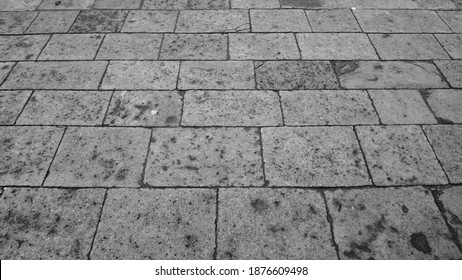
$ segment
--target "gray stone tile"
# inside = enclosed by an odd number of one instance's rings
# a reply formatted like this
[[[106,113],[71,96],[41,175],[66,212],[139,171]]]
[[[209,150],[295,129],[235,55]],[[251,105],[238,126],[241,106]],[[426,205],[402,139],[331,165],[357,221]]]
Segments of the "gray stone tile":
[[[0,86],[4,80],[7,76],[8,74],[13,68],[15,64],[16,63],[11,62],[1,63],[0,61]]]
[[[104,123],[111,126],[142,126],[146,127],[157,126],[179,126],[182,107],[182,99],[179,93],[175,91],[116,91],[113,96]]]
[[[325,33],[305,33],[296,35],[303,59],[347,60],[364,59],[378,59],[377,55],[366,34],[356,33],[357,34],[347,33],[342,34],[336,33],[331,34]]]
[[[182,259],[212,259],[215,245],[216,192],[210,189],[157,189],[121,190],[109,190],[108,195],[102,215],[91,256],[92,259],[171,259],[175,260]]]
[[[199,33],[221,33],[244,32],[250,31],[250,24],[248,12],[244,10],[205,10],[203,11],[181,11],[179,15],[176,32]]]
[[[436,37],[446,50],[453,59],[462,59],[462,50],[460,47],[462,44],[462,34],[435,34]]]
[[[25,31],[39,13],[35,12],[0,12],[0,34],[21,34]]]
[[[456,7],[452,0],[440,0],[436,1],[432,0],[415,0],[419,8],[428,9],[455,9]]]
[[[325,2],[320,0],[310,0],[306,1],[302,0],[282,0],[280,1],[283,8],[320,8],[325,6]]]
[[[380,186],[403,185],[412,185],[423,184],[430,185],[447,183],[446,178],[424,134],[419,126],[363,126],[357,128],[358,136],[366,158],[374,183]]]
[[[398,61],[353,61],[349,62],[334,62],[335,69],[342,87],[350,89],[398,89],[421,88],[443,88],[448,86],[440,74],[437,68],[433,64],[428,62]]]
[[[305,11],[310,23],[312,30],[316,32],[361,32],[360,28],[350,9],[341,9],[339,10],[307,10]]]
[[[241,34],[229,34],[229,44],[230,59],[239,60],[244,60],[249,59],[256,60],[273,59],[277,60],[292,59],[299,59],[300,55],[298,49],[294,34],[288,33],[270,33],[266,34],[250,33],[243,33]]]
[[[328,208],[333,220],[334,236],[339,247],[340,259],[387,259],[391,260],[402,259],[458,259],[462,256],[450,238],[450,234],[447,229],[430,192],[421,187],[405,188],[368,189],[362,190],[339,190],[332,192],[326,192]]]
[[[252,31],[255,32],[312,32],[310,27],[306,16],[303,10],[294,10],[250,10],[250,15],[252,26]]]
[[[299,259],[338,259],[333,244],[329,225],[326,218],[327,216],[323,199],[318,192],[310,190],[284,189],[224,189],[219,192],[218,247],[217,259],[286,259],[290,260]]]
[[[160,49],[162,38],[162,34],[107,34],[104,39],[96,58],[99,59],[157,59]]]
[[[417,4],[412,0],[281,0],[282,6],[285,7],[296,7],[312,9],[321,8],[349,8],[354,7],[364,9],[370,8],[393,9],[398,9],[402,8],[406,9],[413,8],[418,8]]]
[[[85,9],[89,9],[93,8],[95,0],[81,0],[77,1],[73,0],[63,0],[59,1],[53,0],[43,0],[41,6],[40,4],[39,9],[52,10],[62,10],[71,9],[76,10]]]
[[[67,130],[51,167],[49,175],[45,182],[45,186],[76,187],[139,187],[142,180],[142,172],[148,146],[150,135],[149,129],[133,128],[126,128],[70,127]]]
[[[93,60],[103,39],[103,34],[54,34],[40,55],[39,60]]]
[[[144,11],[139,10],[135,11],[130,11],[130,12],[123,27],[122,28],[122,32],[173,32],[175,28],[175,24],[178,16],[178,11]]]
[[[142,0],[96,0],[94,6],[94,8],[99,9],[137,9],[141,8]]]
[[[252,62],[248,61],[187,61],[182,63],[179,77],[178,86],[179,89],[255,89],[254,73]]]
[[[287,125],[346,125],[369,124],[378,124],[379,120],[375,112],[371,101],[365,91],[350,91],[338,90],[334,91],[326,90],[323,91],[313,90],[311,91],[284,91],[280,92],[285,123]]]
[[[462,90],[432,90],[428,91],[423,91],[424,96],[428,104],[435,114],[436,117],[439,118],[440,122],[447,123],[462,123],[462,113],[461,109],[462,103]]]
[[[18,119],[17,124],[25,125],[101,125],[103,121],[105,111],[106,111],[112,92],[104,91],[35,91],[25,107],[21,115]]]
[[[330,63],[326,61],[264,61],[264,62],[255,62],[255,70],[257,86],[257,89],[275,89],[285,90],[308,89],[333,89],[338,88],[338,82]]]
[[[0,10],[3,11],[21,11],[34,10],[41,2],[41,0],[0,0]]]
[[[23,188],[19,189],[7,188],[2,196],[0,206],[0,233],[2,240],[0,247],[0,258],[5,259],[35,259],[46,260],[69,259],[73,260],[86,259],[90,251],[103,201],[105,190],[100,189],[88,190],[37,189]]]
[[[462,209],[460,201],[462,200],[462,190],[461,186],[456,186],[449,189],[444,189],[442,193],[439,198],[442,202],[444,206],[445,210],[444,216],[445,215],[450,226],[454,229],[457,234],[459,245],[462,241]]]
[[[462,9],[462,0],[452,0],[458,9]]]
[[[228,37],[224,34],[165,34],[162,45],[162,49],[160,53],[160,59],[194,60],[226,60],[228,57]]]
[[[27,185],[30,186],[40,186],[45,177],[65,128],[37,127],[0,127],[0,153],[2,157],[0,164],[0,185],[5,186]]]
[[[439,61],[434,61],[434,62],[440,70],[446,79],[452,87],[457,88],[462,88],[462,60],[437,60]]]
[[[42,11],[33,22],[30,26],[25,33],[65,33],[68,31],[78,15],[79,11]]]
[[[328,187],[335,186],[362,186],[371,184],[361,151],[352,127],[284,127],[282,128],[262,128],[263,146],[266,177],[270,186]]]
[[[383,124],[435,124],[437,122],[432,113],[427,106],[417,90],[370,90],[369,93],[373,101],[377,111]]]
[[[259,8],[279,8],[280,6],[279,0],[230,0],[231,8],[236,9],[240,9]]]
[[[106,74],[101,85],[101,89],[160,89],[175,89],[179,68],[179,62],[159,61],[110,61]]]
[[[182,121],[182,125],[193,126],[275,126],[282,125],[282,116],[277,92],[271,91],[189,91],[185,96]]]
[[[254,128],[205,128],[200,129],[194,128],[154,128],[146,169],[145,182],[150,186],[156,187],[163,186],[186,186],[190,187],[203,186],[263,186],[263,172],[261,164],[260,139],[258,130]]]
[[[30,95],[31,95],[32,91],[0,91],[0,125],[13,125],[21,112]]]
[[[49,35],[27,35],[25,36],[6,36],[0,37],[0,60],[4,61],[27,60],[35,60],[49,39]]]
[[[457,33],[461,33],[462,31],[462,11],[438,11],[438,13],[441,17],[449,26],[453,31]]]
[[[200,9],[228,9],[229,5],[228,0],[209,0],[205,1],[201,0],[145,0],[143,5],[143,9],[149,9],[172,10],[179,10]]]
[[[87,33],[110,32],[119,32],[128,14],[128,11],[118,10],[82,10],[79,14],[76,20],[69,31],[71,33]]]
[[[8,78],[3,84],[2,89],[97,89],[103,75],[107,62],[81,61],[83,62],[19,62],[10,74]]]

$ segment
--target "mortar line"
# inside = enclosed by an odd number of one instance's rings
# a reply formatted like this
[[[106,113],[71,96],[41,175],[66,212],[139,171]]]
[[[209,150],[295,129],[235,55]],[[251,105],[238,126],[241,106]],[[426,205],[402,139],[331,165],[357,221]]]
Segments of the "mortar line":
[[[454,33],[456,33],[452,28],[446,21],[446,20],[443,19],[439,13],[441,11],[435,11],[435,12],[437,15],[450,30]]]
[[[264,157],[263,142],[263,138],[261,128],[258,128],[258,132],[260,140],[260,147],[261,159],[261,163],[263,179],[263,186],[261,187],[268,187],[269,183],[269,182],[266,178],[266,174]]]
[[[42,182],[41,185],[41,187],[44,187],[45,182],[48,177],[52,166],[58,153],[59,149],[61,145],[65,135],[67,131],[68,127],[65,127],[63,131],[59,142],[58,143],[54,152],[54,154],[51,161],[50,162]]]
[[[362,33],[365,33],[362,27],[362,26],[356,16],[355,12],[351,9],[349,9],[354,18]]]
[[[282,123],[283,128],[285,125],[285,119],[284,112],[282,104],[282,97],[280,93],[280,91],[274,91],[277,93],[278,97],[279,105],[281,111]]]
[[[163,45],[165,38],[165,33],[162,33],[161,36],[161,40],[158,53],[157,60],[160,61],[160,59],[162,51]]]
[[[173,33],[178,33],[176,32],[179,19],[181,11],[180,10],[178,11],[177,12],[176,18],[174,26]]]
[[[378,51],[377,50],[376,46],[373,43],[368,33],[364,33],[368,39],[377,56],[379,60],[379,61],[383,61],[383,60]]]
[[[37,9],[42,5],[45,0],[41,0],[40,4],[36,6],[37,7],[33,10],[36,11],[41,11]]]
[[[383,125],[383,123],[380,116],[378,111],[376,107],[373,99],[370,94],[370,90],[365,90],[366,93],[371,103],[374,110],[379,121],[379,124],[382,125]]]
[[[298,39],[295,32],[291,33],[293,34],[295,41],[298,51],[299,55],[299,59],[297,60],[302,60],[303,56],[302,58],[302,53],[301,49],[299,45]]]
[[[75,24],[77,21],[77,20],[82,12],[84,10],[79,10],[81,9],[77,10],[78,12],[74,20],[70,26],[69,27],[66,33],[67,34],[72,34],[70,33],[69,32]],[[105,32],[108,33],[110,32]],[[76,33],[71,33],[74,34]],[[84,32],[83,34],[85,34]]]
[[[438,165],[439,163],[441,169],[445,175],[447,182],[449,183],[451,182],[449,177],[444,167],[435,150],[424,129],[422,125],[419,125],[420,128],[423,133],[424,136],[427,142],[430,146],[434,155],[438,162]]]
[[[359,136],[357,132],[356,126],[353,126],[353,130],[356,137],[357,142],[360,149],[360,151],[362,155],[363,160],[365,164],[368,175],[370,179],[371,184],[374,186],[376,185],[373,179],[368,163],[366,157],[366,155],[362,146]]]
[[[38,11],[34,18],[22,33],[22,35],[25,35],[27,31],[32,25],[38,17],[40,15],[40,11],[39,13]]]
[[[91,254],[93,250],[94,244],[101,220],[103,211],[107,198],[108,192],[108,188],[106,188],[106,190],[104,194],[103,201],[101,207],[101,208],[98,219],[93,236],[90,247],[90,249],[87,255],[87,260],[90,260],[91,258]]]
[[[115,91],[114,89],[111,93],[111,95],[109,99],[109,101],[107,105],[103,119],[101,125],[102,127],[106,126],[105,123],[107,116],[108,115],[110,106],[112,102],[113,97],[115,93]]]
[[[101,90],[101,87],[104,79],[106,75],[107,71],[109,67],[109,64],[112,62],[110,61],[106,61],[106,65],[105,70],[104,70],[97,88],[93,90],[99,90],[97,91]],[[117,89],[112,89],[115,90]]]
[[[36,91],[37,90],[33,90],[29,95],[20,112],[15,119],[15,120],[13,124],[14,125],[16,125],[18,120],[23,113],[25,109],[25,108],[29,102],[33,95]]]
[[[2,82],[0,79],[1,83],[0,81],[0,87],[3,86],[9,77],[10,75],[14,70],[16,66],[19,62],[5,62],[7,63],[11,63],[13,64],[11,68],[11,70],[9,70],[9,71],[5,76]],[[0,89],[0,92],[4,90],[2,89]],[[14,90],[15,89],[11,89],[9,90]],[[7,90],[8,92],[8,89],[6,89]]]
[[[34,61],[39,62],[39,60],[38,60],[45,49],[50,42],[52,38],[53,36],[54,38],[54,34],[49,34],[49,36],[46,42],[37,55],[37,57],[33,60],[23,60],[26,61]]]
[[[219,188],[216,188],[216,205],[215,209],[216,213],[215,224],[215,245],[213,255],[213,259],[216,260],[217,260],[218,248],[218,234],[219,216]]]
[[[314,31],[311,24],[310,20],[307,13],[307,10],[303,10],[304,14],[306,18],[311,31],[312,34]]]
[[[97,57],[104,42],[106,38],[106,35],[108,34],[103,34],[102,33],[103,37],[100,42],[96,52],[93,58],[93,61],[95,61]]]
[[[250,11],[250,9],[246,10],[248,11],[249,25],[249,33],[252,33],[252,21]]]
[[[441,118],[439,118],[433,110],[429,103],[427,99],[431,94],[427,89],[420,89],[418,91],[421,97],[429,110],[432,114],[437,123],[432,125],[445,124],[443,123],[439,123],[441,122]],[[419,125],[421,124],[416,124]],[[426,96],[427,95],[429,96]]]
[[[331,237],[332,244],[335,250],[338,260],[340,260],[339,246],[338,245],[335,239],[334,228],[333,219],[330,213],[327,203],[327,201],[325,193],[322,191],[320,192],[323,199],[326,212],[326,218],[328,222],[330,227]]]
[[[458,60],[454,58],[453,57],[441,42],[435,34],[430,34],[432,35],[433,35],[433,36],[442,48],[449,57],[450,58],[449,60]],[[446,60],[448,59],[440,59],[442,60]]]
[[[230,53],[230,43],[229,34],[230,33],[226,34],[227,42],[227,59],[225,59],[229,61],[231,60]]]
[[[457,87],[453,87],[448,80],[441,69],[440,68],[433,60],[432,63],[435,66],[443,80],[448,84],[449,88],[446,89],[458,89]],[[425,90],[429,90],[431,89],[427,89]],[[450,61],[452,61],[451,59]]]
[[[147,150],[146,155],[144,160],[140,178],[140,181],[137,183],[140,185],[140,189],[141,188],[145,186],[145,176],[146,168],[148,161],[153,135],[153,129],[150,130],[150,135]]]

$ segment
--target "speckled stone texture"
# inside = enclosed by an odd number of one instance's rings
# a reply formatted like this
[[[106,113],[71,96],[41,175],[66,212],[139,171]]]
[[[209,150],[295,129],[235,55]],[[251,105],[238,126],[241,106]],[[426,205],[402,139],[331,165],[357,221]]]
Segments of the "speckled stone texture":
[[[99,34],[56,34],[51,38],[42,52],[38,60],[92,60],[94,59],[103,39],[103,35]]]
[[[311,32],[311,29],[309,23],[303,10],[250,10],[250,16],[252,23],[252,31],[255,32]]]
[[[305,10],[307,16],[309,20],[311,28],[315,32],[360,32],[361,29],[356,21],[354,16],[350,9],[340,9],[338,10]]]
[[[228,0],[145,0],[143,7],[145,9],[176,10],[205,9],[229,9],[229,4]]]
[[[28,99],[32,92],[33,91],[0,91],[0,125],[13,125],[21,112]]]
[[[85,33],[108,32],[119,32],[121,29],[127,15],[129,11],[117,10],[90,10],[86,11],[81,11],[76,20],[69,31],[71,33]]]
[[[123,24],[122,32],[173,32],[175,27],[176,19],[178,15],[178,11],[146,11],[132,10],[129,14],[124,25]]]
[[[161,44],[162,38],[162,34],[107,34],[98,52],[96,59],[100,60],[113,59],[134,59],[132,60],[141,59],[157,59]]]
[[[39,8],[40,9],[52,10],[55,9],[60,10],[73,9],[89,9],[93,8],[95,1],[96,0],[81,0],[77,1],[73,0],[61,0],[57,2],[56,0],[43,0]]]
[[[5,11],[19,11],[34,10],[41,2],[41,0],[0,0],[0,6],[1,6],[0,10]]]
[[[225,60],[228,58],[227,45],[227,37],[223,34],[165,34],[162,44],[162,49],[160,53],[160,59],[171,60]]]
[[[1,23],[0,26],[0,34],[22,34],[32,22],[38,14],[37,12],[0,12]]]
[[[25,33],[66,33],[74,22],[79,12],[77,11],[42,11],[35,19],[29,27]]]
[[[457,235],[459,244],[461,244],[462,240],[462,208],[460,202],[462,198],[462,190],[461,186],[455,186],[448,189],[444,189],[439,197],[440,200],[443,204],[445,211],[445,215],[447,220],[449,224],[455,231]]]
[[[245,32],[250,31],[250,23],[247,11],[241,10],[231,10],[227,11],[223,10],[205,10],[201,11],[181,11],[176,27],[176,32],[195,33],[222,33]]]
[[[0,60],[5,61],[31,60],[35,60],[42,49],[45,45],[49,38],[49,35],[32,35],[30,36],[14,36],[0,37]]]
[[[259,60],[272,59],[276,60],[293,59],[299,59],[300,55],[298,50],[296,41],[294,35],[289,33],[267,34],[255,34],[247,33],[245,34],[229,34],[229,40],[230,44],[229,46],[230,58],[234,60]]]
[[[11,62],[1,63],[0,61],[0,82],[1,84],[13,68],[15,64]]]

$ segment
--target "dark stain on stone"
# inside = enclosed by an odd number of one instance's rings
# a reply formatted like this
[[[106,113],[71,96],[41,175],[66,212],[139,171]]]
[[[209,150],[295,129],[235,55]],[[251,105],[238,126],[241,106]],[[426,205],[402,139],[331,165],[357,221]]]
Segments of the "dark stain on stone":
[[[4,70],[9,68],[9,66],[8,65],[4,65],[4,67],[3,65],[1,69]]]
[[[384,68],[383,65],[377,64],[376,64],[372,67],[376,70],[382,70]]]
[[[357,61],[340,61],[334,63],[334,67],[335,71],[338,75],[342,75],[354,72],[359,66],[359,62]]]
[[[350,246],[353,250],[357,250],[355,249],[368,253],[372,253],[372,250],[369,248],[367,243],[365,242],[364,242],[360,244],[356,243],[357,242],[352,242],[350,245]]]
[[[165,124],[171,124],[176,122],[177,121],[177,117],[175,116],[168,116],[165,121]]]
[[[186,243],[185,247],[188,248],[195,246],[197,244],[198,240],[197,236],[193,235],[186,235],[185,238],[185,243]]]
[[[317,213],[316,209],[311,205],[309,205],[309,210],[311,214],[316,215]]]
[[[432,250],[428,242],[426,235],[421,232],[417,232],[419,233],[413,233],[410,238],[411,245],[416,249],[419,251],[424,253],[425,254],[431,254],[431,250]]]
[[[437,120],[438,124],[455,124],[451,121],[440,117],[435,116],[436,120]]]
[[[344,251],[344,256],[348,257],[350,259],[360,260],[361,259],[359,255],[356,252],[352,251]]]
[[[334,206],[336,207],[338,212],[340,212],[342,208],[342,205],[338,199],[334,198],[333,201]]]
[[[283,7],[292,7],[311,8],[316,8],[323,7],[324,1],[320,0],[282,0],[282,3]]]
[[[382,34],[382,38],[387,38],[392,36],[389,34]]]
[[[260,199],[256,199],[251,202],[251,206],[258,212],[262,212],[268,209],[269,206],[268,206],[266,202]]]
[[[448,209],[447,213],[449,214],[450,218],[451,219],[449,219],[451,223],[458,225],[462,225],[462,222],[457,215],[456,215],[450,211]]]
[[[81,245],[79,240],[77,239],[72,243],[71,250],[71,254],[75,260],[80,258],[80,251]]]
[[[127,176],[129,172],[129,169],[125,168],[122,168],[116,173],[115,178],[116,180],[120,181],[124,180]]]
[[[409,209],[404,205],[402,207],[403,214],[404,212],[405,214],[408,213]]]
[[[378,77],[375,77],[367,79],[368,81],[372,81],[373,82],[378,81]]]
[[[274,234],[280,231],[283,232],[285,232],[285,228],[284,227],[272,226],[267,229]]]
[[[145,114],[145,113],[150,107],[150,102],[147,103],[149,104],[135,104],[134,107],[139,110],[138,114],[136,115],[135,115],[134,119],[136,120],[140,119],[141,116]]]
[[[60,1],[56,1],[55,4],[55,6],[57,6],[61,5],[62,2]]]

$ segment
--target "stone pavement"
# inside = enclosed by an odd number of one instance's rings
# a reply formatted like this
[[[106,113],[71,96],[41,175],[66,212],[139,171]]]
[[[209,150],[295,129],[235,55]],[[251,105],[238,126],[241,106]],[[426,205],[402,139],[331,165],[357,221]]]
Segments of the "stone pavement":
[[[462,259],[462,0],[17,0],[0,0],[0,259]]]

